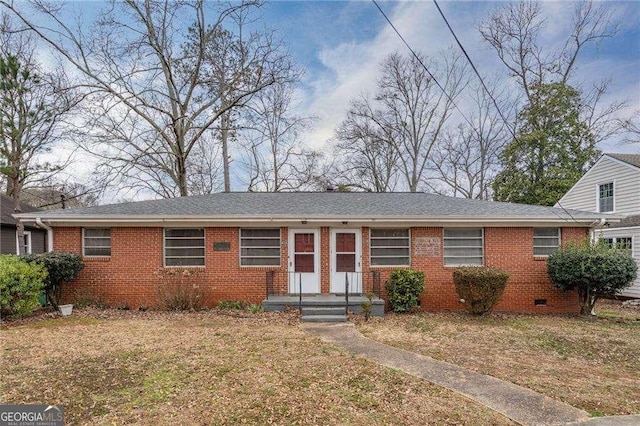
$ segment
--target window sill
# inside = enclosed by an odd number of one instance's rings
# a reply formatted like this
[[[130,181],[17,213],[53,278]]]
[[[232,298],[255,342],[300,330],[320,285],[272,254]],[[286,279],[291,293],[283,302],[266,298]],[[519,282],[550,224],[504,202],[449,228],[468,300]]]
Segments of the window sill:
[[[83,255],[82,260],[86,262],[108,262],[111,260],[111,256],[84,256]]]
[[[549,256],[547,255],[534,255],[533,257],[534,261],[545,261],[547,260]]]
[[[369,268],[372,269],[388,269],[407,268],[411,268],[411,265],[370,265]]]

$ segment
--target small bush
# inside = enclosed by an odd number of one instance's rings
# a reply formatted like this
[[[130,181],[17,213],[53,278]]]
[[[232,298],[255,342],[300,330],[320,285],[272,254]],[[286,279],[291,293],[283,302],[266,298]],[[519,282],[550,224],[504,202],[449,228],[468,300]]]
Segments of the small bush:
[[[57,309],[61,299],[62,288],[62,284],[69,282],[75,278],[84,267],[81,257],[73,253],[57,252],[48,252],[40,254],[31,254],[23,255],[22,258],[29,262],[35,262],[44,266],[48,273],[45,283],[45,288],[48,301]]]
[[[393,312],[400,313],[409,312],[417,306],[419,298],[424,290],[424,273],[411,269],[397,269],[391,272],[389,279],[385,282],[385,287]]]
[[[219,309],[243,310],[247,307],[247,303],[243,301],[219,301],[217,305]]]
[[[202,307],[204,296],[202,289],[204,285],[204,272],[200,270],[196,270],[184,268],[161,268],[156,274],[158,278],[157,289],[158,297],[162,308],[173,311],[198,310]]]
[[[457,294],[469,312],[474,315],[483,315],[492,311],[494,307],[502,297],[509,277],[508,273],[500,269],[487,267],[461,267],[453,270],[453,278]]]
[[[369,299],[367,300],[369,301],[361,303],[362,313],[364,317],[365,321],[369,321],[373,314],[373,305],[372,300],[373,302],[374,295],[373,293],[369,293],[365,296]]]
[[[38,307],[40,306],[39,297],[45,285],[45,281],[47,274],[46,269],[41,265],[28,262],[14,255],[0,255],[0,311],[2,315],[12,315],[18,317],[30,314]]]
[[[637,266],[634,260],[627,251],[609,247],[602,243],[596,244],[586,241],[581,244],[570,244],[550,255],[547,262],[547,267],[550,278],[554,286],[564,291],[577,290],[581,305],[581,315],[592,315],[596,301],[604,295],[613,295],[619,291],[633,284],[637,274]]]
[[[247,308],[247,309],[250,313],[255,314],[260,313],[264,311],[264,308],[259,304],[250,304]]]

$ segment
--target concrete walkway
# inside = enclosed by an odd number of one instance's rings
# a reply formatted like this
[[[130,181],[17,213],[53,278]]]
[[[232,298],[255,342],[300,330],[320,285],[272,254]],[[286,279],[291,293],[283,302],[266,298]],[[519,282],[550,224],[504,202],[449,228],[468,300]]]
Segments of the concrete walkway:
[[[403,371],[459,393],[504,415],[522,425],[557,425],[576,424],[599,425],[640,425],[640,416],[626,416],[590,419],[588,413],[533,391],[493,377],[477,373],[461,367],[383,344],[366,338],[358,332],[352,323],[341,324],[302,324],[305,330],[327,342],[332,343],[362,357],[385,366]]]

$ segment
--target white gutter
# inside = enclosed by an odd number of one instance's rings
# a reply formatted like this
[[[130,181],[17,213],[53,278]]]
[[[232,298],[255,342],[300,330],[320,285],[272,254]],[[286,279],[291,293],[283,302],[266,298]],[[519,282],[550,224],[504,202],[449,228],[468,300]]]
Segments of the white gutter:
[[[371,223],[382,222],[445,223],[457,223],[467,221],[471,222],[504,223],[515,222],[519,223],[528,222],[578,223],[588,225],[592,227],[606,219],[578,219],[560,218],[556,216],[538,217],[518,217],[456,216],[437,217],[419,216],[398,216],[392,217],[386,216],[324,216],[320,215],[312,217],[294,216],[225,216],[221,217],[209,216],[113,216],[105,215],[89,217],[85,216],[64,216],[50,217],[46,219],[48,223],[126,223],[139,223],[160,222],[165,223],[180,222],[184,223],[195,222],[237,223],[242,222],[258,222],[262,223],[277,222],[299,222],[303,221],[309,223],[341,221],[358,222],[367,222]],[[33,219],[21,214],[20,219]],[[33,218],[37,220],[42,218]]]
[[[51,253],[54,249],[53,248],[53,229],[42,221],[40,217],[37,217],[35,220],[37,226],[47,231],[47,251]]]

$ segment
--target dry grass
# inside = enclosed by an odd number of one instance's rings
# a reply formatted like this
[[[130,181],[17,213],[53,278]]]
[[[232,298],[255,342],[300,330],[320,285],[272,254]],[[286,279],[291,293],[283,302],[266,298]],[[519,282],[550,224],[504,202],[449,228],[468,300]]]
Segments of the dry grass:
[[[421,314],[400,316],[392,315],[366,323],[360,322],[359,328],[366,336],[391,345],[413,351],[521,385],[585,410],[593,415],[640,414],[640,310],[620,307],[617,302],[601,301],[597,308],[599,316],[595,321],[569,316],[548,316],[495,314],[484,318],[473,317],[464,313]]]
[[[73,317],[36,319],[10,324],[1,330],[2,352],[0,399],[6,403],[56,403],[64,405],[69,424],[377,424],[509,424],[507,419],[460,396],[416,378],[354,357],[302,332],[294,314],[261,314],[255,315],[216,311],[204,313],[167,313],[84,310],[74,313]]]

